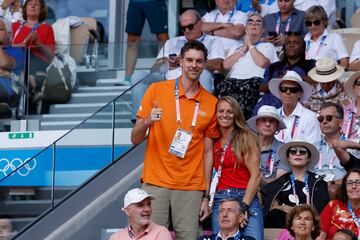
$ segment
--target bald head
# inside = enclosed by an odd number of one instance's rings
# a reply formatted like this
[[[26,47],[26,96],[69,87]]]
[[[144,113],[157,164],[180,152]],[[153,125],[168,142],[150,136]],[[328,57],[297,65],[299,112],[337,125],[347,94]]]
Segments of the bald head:
[[[180,20],[180,25],[185,37],[189,41],[193,41],[201,37],[203,33],[202,30],[202,23],[200,14],[195,10],[191,9],[186,11],[181,15]]]

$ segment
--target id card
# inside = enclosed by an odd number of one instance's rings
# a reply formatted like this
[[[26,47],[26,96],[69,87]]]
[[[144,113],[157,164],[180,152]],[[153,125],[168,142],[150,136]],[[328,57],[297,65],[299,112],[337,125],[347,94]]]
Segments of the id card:
[[[186,153],[190,142],[192,138],[192,134],[191,133],[186,131],[179,128],[178,128],[176,132],[171,145],[170,144],[169,153],[170,153],[178,157],[183,158],[185,158],[184,157]]]

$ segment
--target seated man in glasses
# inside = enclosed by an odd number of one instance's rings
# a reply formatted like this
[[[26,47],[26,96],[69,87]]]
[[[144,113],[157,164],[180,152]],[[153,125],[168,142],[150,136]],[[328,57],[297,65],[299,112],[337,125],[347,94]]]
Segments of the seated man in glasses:
[[[207,91],[211,93],[213,92],[213,75],[214,71],[220,71],[222,68],[222,64],[225,57],[223,45],[220,38],[203,33],[202,28],[203,23],[198,12],[194,10],[187,10],[180,16],[180,25],[184,35],[167,40],[162,48],[159,52],[154,65],[152,69],[152,73],[139,83],[133,90],[133,104],[132,119],[136,119],[136,113],[141,102],[142,97],[151,83],[167,79],[175,79],[181,75],[182,71],[180,67],[180,50],[187,42],[197,40],[204,44],[208,51],[208,59],[206,63],[206,67],[203,71],[200,77],[200,82]],[[133,82],[139,81],[139,78]]]
[[[281,79],[275,78],[269,82],[269,89],[272,94],[281,100],[282,105],[279,109],[280,118],[283,120],[287,127],[288,128],[282,130],[275,136],[277,139],[286,143],[296,138],[301,138],[306,139],[309,143],[314,143],[320,140],[320,130],[319,123],[316,118],[316,114],[303,106],[301,102],[305,101],[311,96],[311,86],[307,83],[294,71],[288,71]]]
[[[235,9],[236,0],[215,0],[217,9],[205,14],[202,19],[203,23],[202,28],[203,32],[211,35],[220,37],[224,47],[225,53],[227,53],[233,46],[237,46],[243,44],[241,39],[245,33],[245,26],[247,18],[246,13],[242,12]]]
[[[306,107],[310,109],[315,112],[319,111],[321,104],[328,101],[338,103],[343,106],[347,105],[352,101],[352,97],[344,90],[344,86],[338,79],[342,76],[344,72],[344,68],[340,66],[336,65],[335,60],[328,58],[324,58],[316,61],[315,67],[308,72],[308,76],[317,83],[312,86],[312,94],[308,100],[308,101],[304,103]]]
[[[344,114],[343,107],[336,103],[330,102],[326,102],[321,105],[318,120],[320,124],[320,128],[322,135],[322,139],[314,144],[319,151],[320,155],[318,163],[315,168],[310,170],[320,175],[324,176],[324,180],[328,182],[329,186],[329,190],[330,198],[334,199],[336,197],[336,193],[341,183],[342,178],[346,173],[346,171],[335,154],[332,145],[340,139],[345,139],[344,135],[342,134],[341,129],[343,121]]]
[[[271,14],[266,15],[264,18],[265,26],[265,41],[270,42],[279,47],[280,50],[283,45],[285,40],[285,34],[290,31],[299,33],[300,35],[304,35],[308,32],[304,23],[304,12],[299,10],[294,7],[295,0],[277,0],[277,4],[279,8],[279,11]]]

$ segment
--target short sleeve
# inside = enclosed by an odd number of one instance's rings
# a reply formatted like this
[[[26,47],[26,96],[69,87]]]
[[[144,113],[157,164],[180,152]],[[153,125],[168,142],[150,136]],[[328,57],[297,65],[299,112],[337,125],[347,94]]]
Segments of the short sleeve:
[[[221,41],[218,37],[215,37],[211,40],[209,52],[208,59],[224,59],[225,57],[224,49],[223,45]]]
[[[210,15],[210,13],[206,13],[202,18],[202,21],[207,22],[211,22]]]
[[[332,209],[333,201],[330,201],[325,207],[321,213],[320,218],[321,231],[328,233],[331,221],[332,213]]]
[[[247,19],[247,15],[243,12],[239,11],[236,11],[236,13],[234,19],[232,23],[235,25],[237,24],[241,24],[245,26],[246,24]]]
[[[279,60],[277,54],[276,55],[276,50],[274,46],[270,43],[266,43],[262,46],[261,47],[261,53],[272,63],[277,62]]]
[[[358,59],[360,59],[360,40],[358,40],[354,45],[350,58],[349,63],[350,61],[350,64],[354,61]]]
[[[154,104],[155,96],[155,92],[156,84],[152,83],[150,86],[147,90],[144,95],[140,106],[137,112],[137,116],[144,119],[149,115]]]
[[[337,48],[336,49],[338,61],[339,60],[343,58],[349,57],[349,55],[344,42],[340,34],[334,33],[334,40],[335,42],[333,47]]]
[[[217,123],[216,115],[214,112],[214,114],[207,128],[206,127],[205,135],[206,137],[213,138],[218,138],[220,135],[219,129]]]

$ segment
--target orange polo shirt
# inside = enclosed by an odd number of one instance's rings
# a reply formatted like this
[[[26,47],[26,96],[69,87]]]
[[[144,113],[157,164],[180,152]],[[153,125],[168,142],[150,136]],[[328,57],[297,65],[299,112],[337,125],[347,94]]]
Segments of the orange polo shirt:
[[[160,120],[153,123],[150,128],[144,162],[144,167],[142,175],[142,181],[146,183],[170,189],[181,190],[205,190],[206,186],[205,181],[203,159],[204,151],[204,137],[215,138],[219,137],[219,132],[216,117],[216,108],[217,98],[207,92],[204,88],[200,86],[198,91],[193,97],[188,99],[185,95],[182,86],[180,77],[179,82],[179,93],[181,120],[180,127],[187,131],[191,131],[191,125],[195,107],[196,101],[200,102],[196,125],[192,133],[192,138],[185,156],[183,159],[170,154],[168,151],[179,125],[176,120],[175,93],[175,80],[168,80],[152,84],[146,92],[142,100],[142,103],[136,115],[141,118],[146,118],[150,113],[156,100],[157,106],[162,109],[162,116]]]

